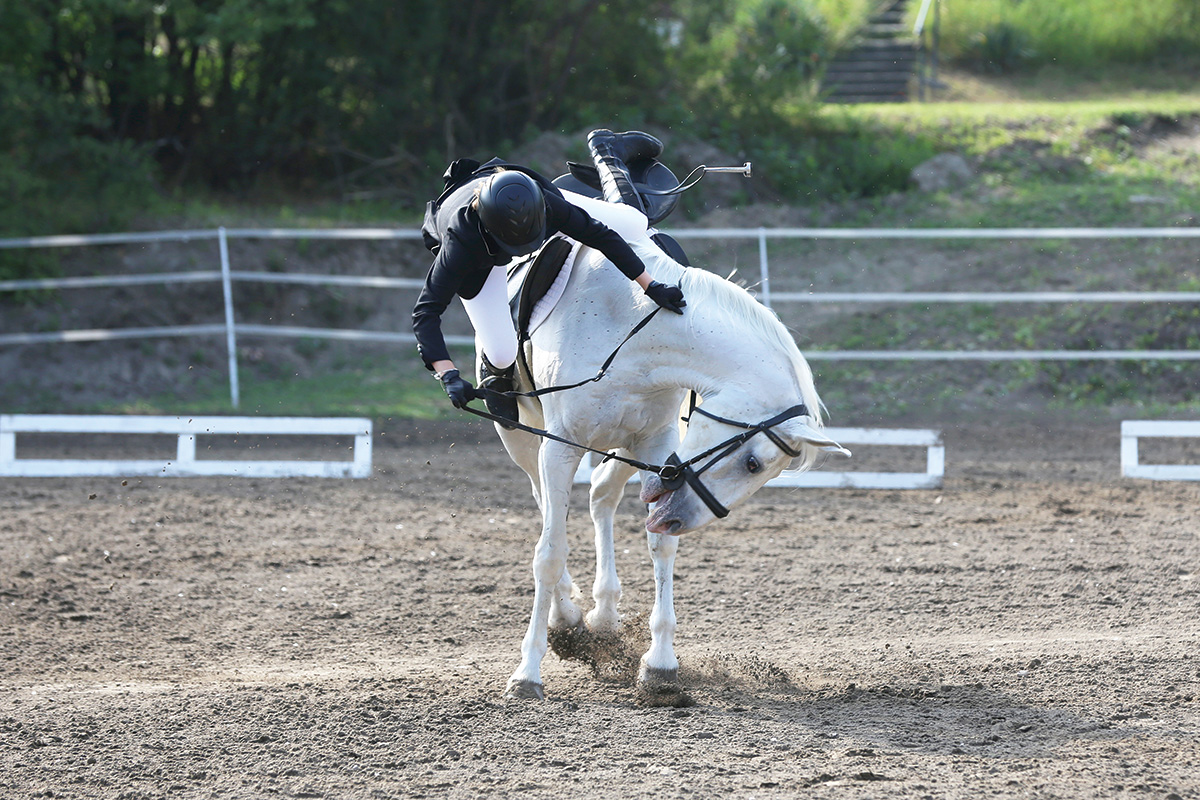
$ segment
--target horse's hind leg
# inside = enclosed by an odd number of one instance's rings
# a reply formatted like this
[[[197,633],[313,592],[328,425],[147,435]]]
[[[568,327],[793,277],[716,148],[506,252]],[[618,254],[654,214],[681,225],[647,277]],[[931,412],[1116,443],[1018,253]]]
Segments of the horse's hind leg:
[[[683,699],[673,641],[676,627],[676,617],[673,602],[673,569],[678,546],[678,536],[648,533],[648,544],[652,558],[655,584],[655,603],[650,617],[651,647],[642,657],[638,677],[638,696],[642,702],[653,705],[678,705]]]
[[[637,470],[619,461],[609,461],[597,467],[593,474],[590,498],[590,511],[595,531],[596,571],[593,587],[594,608],[586,615],[587,628],[593,633],[604,636],[613,636],[619,633],[621,624],[617,606],[621,596],[621,586],[615,565],[614,518],[629,479]]]
[[[542,492],[540,500],[543,519],[542,533],[535,550],[533,569],[535,582],[533,610],[521,649],[521,663],[508,682],[507,696],[524,698],[543,698],[540,667],[548,646],[548,626],[554,594],[560,593],[566,576],[567,536],[566,523],[569,495],[574,473],[580,460],[580,450],[551,440],[542,444],[539,456],[539,473]]]

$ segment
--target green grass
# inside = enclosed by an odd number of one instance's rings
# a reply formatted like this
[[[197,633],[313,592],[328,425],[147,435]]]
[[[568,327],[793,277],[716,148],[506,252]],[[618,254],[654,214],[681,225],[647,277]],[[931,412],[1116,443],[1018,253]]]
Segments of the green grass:
[[[968,3],[945,3],[941,21],[942,50],[950,57],[974,61],[986,68],[1002,71],[1030,63],[1058,63],[1081,67],[1093,67],[1115,61],[1124,62],[1144,61],[1168,53],[1194,52],[1200,41],[1200,10],[1192,0],[1072,0],[1056,3],[1003,0],[972,0]]]
[[[1016,79],[986,84],[995,102],[945,102],[827,108],[822,113],[837,127],[862,123],[875,133],[854,143],[869,155],[899,141],[908,155],[948,150],[981,161],[980,173],[970,190],[932,194],[899,192],[839,205],[835,225],[893,227],[1195,226],[1200,205],[1200,155],[1194,149],[1156,147],[1142,136],[1149,126],[1174,119],[1192,124],[1200,106],[1200,85],[1164,80],[1156,93],[1131,93],[1116,70],[1101,80],[1059,70],[1052,89],[1035,91]],[[1098,408],[1115,403],[1160,410],[1200,409],[1195,362],[946,364],[924,362],[881,364],[814,362],[826,401],[844,417],[847,409],[884,408],[894,413],[925,406],[948,409],[1026,394],[1061,407]],[[1170,308],[1158,316],[1136,317],[1133,309],[1096,307],[1017,309],[988,306],[936,306],[920,313],[850,314],[814,333],[814,349],[1064,348],[1200,348],[1200,314],[1194,306]],[[427,419],[461,417],[413,357],[401,363],[333,364],[315,378],[274,375],[266,365],[243,364],[240,413],[271,415],[357,415]],[[1088,275],[1089,260],[1098,256],[1090,243],[1047,241],[1009,252],[994,242],[932,242],[925,245],[966,268],[981,262],[1006,270],[1007,287],[1017,290],[1047,289],[1064,280],[1081,289],[1196,289],[1200,265],[1167,243],[1140,241],[1109,242],[1104,257],[1129,268]],[[382,202],[370,204],[304,203],[286,199],[246,207],[212,196],[173,202],[171,225],[148,220],[147,227],[238,225],[319,227],[343,224],[413,226],[418,215]],[[227,384],[216,369],[214,382],[194,397],[154,396],[138,403],[81,410],[123,413],[231,413]],[[1036,159],[986,159],[998,149],[1032,142],[1045,144],[1044,155],[1079,165],[1063,175],[1038,171]],[[299,243],[297,253],[316,261],[326,243]],[[772,244],[790,256],[809,252],[812,243]],[[1086,99],[1050,103],[1045,95],[1065,91]],[[776,154],[781,163],[791,156],[784,147]],[[470,353],[456,353],[456,358],[469,364]],[[858,248],[875,258],[868,244]]]
[[[441,419],[462,416],[450,404],[440,386],[414,357],[400,362],[374,363],[350,369],[341,369],[309,377],[262,377],[243,367],[239,372],[240,405],[236,410],[232,407],[228,382],[222,375],[193,396],[184,397],[168,393],[152,395],[131,403],[107,403],[83,410],[93,413],[143,414],[224,414],[237,413],[266,416],[364,416],[376,419],[392,418]],[[473,353],[456,348],[451,354],[459,364],[473,364]]]
[[[856,123],[880,129],[880,148],[890,148],[889,141],[926,142],[931,151],[958,153],[974,161],[981,174],[971,191],[931,196],[911,193],[885,196],[864,207],[864,224],[928,226],[1093,226],[1126,225],[1165,226],[1194,223],[1195,210],[1200,206],[1200,153],[1186,144],[1158,146],[1172,130],[1184,135],[1200,116],[1200,89],[1192,82],[1192,96],[1123,97],[1060,103],[1039,100],[990,103],[941,102],[853,106],[827,109],[822,113],[842,126]]]

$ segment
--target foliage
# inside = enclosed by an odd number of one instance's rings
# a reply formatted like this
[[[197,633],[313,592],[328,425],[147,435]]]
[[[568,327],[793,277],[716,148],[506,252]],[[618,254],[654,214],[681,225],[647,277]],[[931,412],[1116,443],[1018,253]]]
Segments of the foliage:
[[[734,4],[713,0],[692,0],[682,4],[677,39],[668,53],[667,71],[674,81],[669,89],[684,102],[701,125],[739,133],[778,121],[783,103],[799,101],[814,106],[811,88],[825,55],[829,37],[823,21],[806,5],[789,0],[755,0]]]
[[[1011,73],[1036,56],[1036,52],[1029,43],[1029,36],[1022,30],[1010,24],[1001,22],[972,35],[959,58],[973,64],[980,70],[998,73]]]
[[[7,201],[0,205],[0,235],[31,235],[98,230],[122,224],[155,197],[154,171],[140,146],[125,140],[106,140],[91,133],[105,127],[94,115],[41,88],[38,83],[11,66],[0,64],[0,97],[4,97],[4,113],[0,114],[0,193]],[[54,257],[46,251],[0,251],[0,280],[43,276],[55,271]]]
[[[883,196],[906,189],[908,171],[951,141],[930,127],[917,136],[897,136],[891,123],[821,108],[814,91],[826,61],[877,5],[871,0],[514,0],[510,2],[418,0],[397,4],[383,0],[61,0],[8,1],[0,38],[0,188],[17,201],[0,209],[0,230],[14,234],[118,227],[156,201],[155,179],[179,196],[214,190],[245,197],[367,198],[384,218],[402,216],[433,191],[445,162],[461,155],[499,155],[543,130],[575,131],[591,126],[660,126],[752,158],[777,179],[783,198],[796,200]],[[1083,32],[1072,41],[1098,59],[1119,51],[1131,57],[1195,34],[1195,0],[1157,0],[1132,11],[1129,0],[1093,9],[1094,0],[1066,5],[983,0],[946,6],[942,41],[950,52],[964,53],[973,36],[989,62],[1008,68],[1028,57],[1060,52],[1045,45],[1052,31]],[[1118,33],[1142,43],[1120,50]]]
[[[637,74],[650,74],[656,39],[645,16],[631,0],[550,3],[540,0],[393,3],[380,0],[181,0],[167,4],[135,0],[77,0],[57,5],[41,0],[26,10],[24,21],[41,35],[21,53],[7,40],[0,56],[10,63],[22,63],[53,94],[102,118],[110,137],[149,145],[168,175],[177,180],[197,179],[208,185],[244,188],[264,174],[297,175],[301,186],[319,187],[324,179],[347,182],[364,172],[379,172],[400,183],[451,156],[512,141],[529,130],[556,126],[583,107],[636,105],[640,89]]]
[[[448,159],[499,152],[536,131],[629,121],[669,123],[678,111],[702,99],[724,119],[752,124],[768,119],[775,106],[814,78],[826,34],[817,16],[798,0],[755,0],[734,4],[704,0],[673,0],[648,6],[638,0],[515,0],[511,2],[419,0],[398,4],[381,0],[181,0],[165,4],[143,0],[34,0],[12,12],[0,40],[0,64],[72,114],[69,127],[55,137],[81,135],[149,150],[170,181],[245,191],[266,177],[312,192],[401,189],[423,197]],[[5,102],[5,125],[31,130],[30,121]]]

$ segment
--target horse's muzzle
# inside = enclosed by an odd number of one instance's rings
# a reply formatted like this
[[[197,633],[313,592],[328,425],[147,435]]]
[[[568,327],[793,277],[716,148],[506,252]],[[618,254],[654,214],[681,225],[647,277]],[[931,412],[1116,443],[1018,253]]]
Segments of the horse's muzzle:
[[[648,504],[656,502],[662,497],[672,491],[666,487],[659,475],[652,473],[644,473],[641,490],[639,497],[641,501]]]

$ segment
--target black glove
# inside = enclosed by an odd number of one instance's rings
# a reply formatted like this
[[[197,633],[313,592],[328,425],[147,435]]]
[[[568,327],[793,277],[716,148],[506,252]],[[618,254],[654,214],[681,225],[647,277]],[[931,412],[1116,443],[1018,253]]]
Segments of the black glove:
[[[683,309],[686,305],[682,290],[677,286],[669,286],[652,280],[645,290],[645,294],[653,300],[660,307],[678,314],[683,314]]]
[[[474,387],[467,381],[461,377],[458,369],[451,369],[442,373],[439,377],[448,396],[455,407],[461,409],[466,407],[469,402],[477,396]]]

